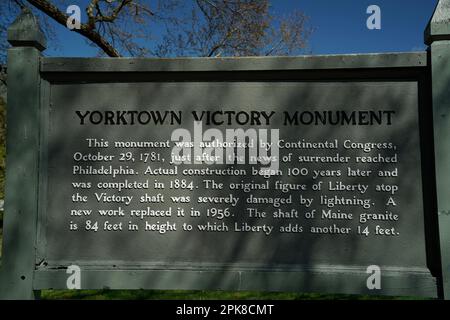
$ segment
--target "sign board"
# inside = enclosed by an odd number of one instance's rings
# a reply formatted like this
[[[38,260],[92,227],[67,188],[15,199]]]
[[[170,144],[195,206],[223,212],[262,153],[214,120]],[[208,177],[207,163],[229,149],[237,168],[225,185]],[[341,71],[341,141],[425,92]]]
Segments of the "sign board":
[[[434,78],[432,52],[329,56],[311,56],[275,58],[165,59],[46,58],[40,55],[41,46],[23,47],[18,39],[9,54],[8,131],[8,167],[2,281],[10,297],[25,297],[35,290],[68,287],[68,268],[75,266],[80,271],[79,288],[143,289],[204,289],[327,292],[442,297],[446,280],[443,274],[437,210],[433,129]],[[20,18],[11,30],[20,29]],[[21,19],[33,19],[27,13]]]

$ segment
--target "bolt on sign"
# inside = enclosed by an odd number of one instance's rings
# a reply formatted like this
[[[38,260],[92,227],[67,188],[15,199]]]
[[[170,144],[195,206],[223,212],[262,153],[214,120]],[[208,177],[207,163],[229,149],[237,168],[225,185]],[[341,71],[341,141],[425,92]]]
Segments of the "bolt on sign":
[[[447,63],[450,58],[449,0],[440,1],[425,33],[428,51],[408,53],[252,58],[183,59],[51,58],[42,55],[47,43],[30,11],[25,10],[9,28],[8,75],[7,177],[0,293],[5,298],[33,298],[35,292],[46,288],[65,289],[203,289],[288,291],[450,297],[449,265],[450,149],[445,145],[449,138],[450,74]]]

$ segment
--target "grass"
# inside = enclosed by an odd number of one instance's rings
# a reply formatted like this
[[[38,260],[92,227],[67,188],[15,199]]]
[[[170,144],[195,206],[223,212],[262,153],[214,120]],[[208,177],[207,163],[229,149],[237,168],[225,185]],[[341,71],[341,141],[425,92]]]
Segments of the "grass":
[[[242,291],[238,292],[218,291],[194,291],[172,290],[82,290],[78,291],[68,290],[43,290],[40,297],[45,300],[62,299],[97,300],[417,300],[423,298],[409,297],[369,296],[365,295],[324,294],[290,293],[268,292],[262,292]]]

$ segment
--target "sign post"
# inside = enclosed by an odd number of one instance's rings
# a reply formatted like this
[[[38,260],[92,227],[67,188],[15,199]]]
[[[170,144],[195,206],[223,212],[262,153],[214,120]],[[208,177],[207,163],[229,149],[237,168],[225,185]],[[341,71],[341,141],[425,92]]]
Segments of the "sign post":
[[[450,147],[449,143],[450,139],[450,0],[440,0],[438,5],[425,32],[425,42],[430,46],[429,50],[431,63],[433,112],[434,125],[435,156],[437,201],[439,220],[439,228],[440,244],[442,267],[442,276],[443,292],[445,299],[450,299],[450,199],[449,195],[450,191]]]
[[[40,103],[40,80],[39,67],[41,51],[45,49],[46,43],[44,36],[35,18],[30,11],[25,9],[8,30],[8,41],[14,46],[8,50],[8,87],[7,110],[7,151],[6,196],[3,232],[4,236],[3,245],[3,253],[0,277],[1,281],[0,290],[0,298],[23,299],[34,297],[32,283],[35,267],[37,224],[39,182],[38,178],[40,129],[41,124]]]

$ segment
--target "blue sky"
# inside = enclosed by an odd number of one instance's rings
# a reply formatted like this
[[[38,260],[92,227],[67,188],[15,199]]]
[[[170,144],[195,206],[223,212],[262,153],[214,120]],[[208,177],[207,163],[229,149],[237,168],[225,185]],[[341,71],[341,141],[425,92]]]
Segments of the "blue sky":
[[[344,53],[373,52],[408,51],[420,50],[424,48],[423,41],[423,32],[437,4],[437,0],[339,0],[335,1],[331,0],[287,0],[273,2],[277,4],[274,9],[282,11],[297,6],[306,12],[316,30],[311,39],[311,49],[313,54]],[[369,16],[366,12],[368,5],[378,5],[381,10],[381,30],[369,30],[366,26],[366,21]]]
[[[272,11],[277,14],[286,14],[296,8],[305,12],[310,18],[310,24],[315,30],[310,40],[310,46],[309,50],[311,54],[331,54],[354,53],[415,51],[424,50],[423,37],[423,32],[436,6],[437,0],[298,0],[272,0]],[[45,53],[48,56],[97,56],[97,49],[90,47],[80,35],[69,31],[61,26],[56,27],[59,45],[55,47],[51,42]],[[381,30],[369,30],[366,26],[366,21],[369,16],[366,12],[368,5],[378,5],[381,9]],[[86,0],[73,1],[73,4],[79,4],[83,8]],[[87,17],[82,17],[83,22]]]

